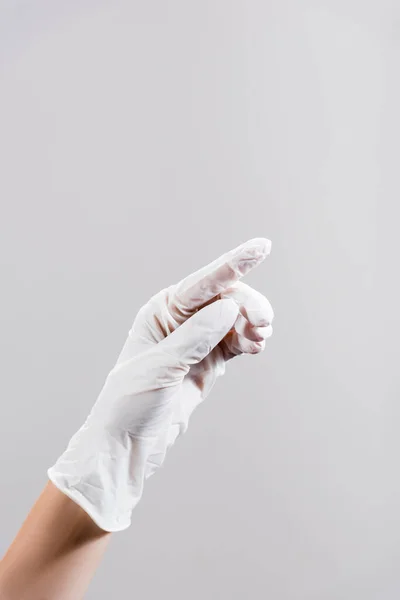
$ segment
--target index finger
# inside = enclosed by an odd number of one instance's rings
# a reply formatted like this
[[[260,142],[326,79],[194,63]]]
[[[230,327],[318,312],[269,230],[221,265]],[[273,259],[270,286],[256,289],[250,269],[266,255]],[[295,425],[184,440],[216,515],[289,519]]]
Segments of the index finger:
[[[253,238],[221,256],[209,264],[193,273],[179,282],[176,287],[174,295],[175,299],[184,310],[193,310],[203,305],[231,286],[263,261],[270,252],[271,248],[271,241],[265,238]]]

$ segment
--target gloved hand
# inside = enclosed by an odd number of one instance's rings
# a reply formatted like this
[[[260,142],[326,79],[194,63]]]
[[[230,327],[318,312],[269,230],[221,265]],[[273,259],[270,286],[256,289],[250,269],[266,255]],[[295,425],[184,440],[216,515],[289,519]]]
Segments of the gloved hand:
[[[140,309],[116,364],[109,374],[97,400],[84,424],[71,439],[66,450],[48,472],[49,479],[64,493],[82,507],[101,528],[107,531],[123,530],[130,525],[132,510],[142,496],[144,481],[162,464],[168,449],[186,429],[191,413],[209,393],[217,377],[224,373],[227,361],[241,353],[257,353],[263,350],[266,338],[272,334],[273,312],[267,298],[238,280],[259,263],[270,253],[270,241],[258,238],[241,245],[188,277],[156,294]]]

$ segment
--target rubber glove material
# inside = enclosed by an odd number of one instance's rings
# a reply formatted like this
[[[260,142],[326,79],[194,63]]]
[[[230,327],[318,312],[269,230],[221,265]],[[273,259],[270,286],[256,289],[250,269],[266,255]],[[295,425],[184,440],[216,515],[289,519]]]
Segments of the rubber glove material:
[[[270,241],[258,237],[229,252],[205,267],[153,296],[139,311],[115,366],[109,374],[97,400],[84,424],[71,439],[65,451],[47,473],[53,484],[82,507],[101,528],[107,531],[125,530],[130,524],[132,510],[141,498],[145,480],[161,466],[167,452],[179,435],[186,431],[191,413],[211,390],[217,378],[225,372],[226,363],[235,356],[245,353],[257,353],[263,350],[266,338],[272,334],[273,310],[265,297],[240,281],[241,277],[264,260],[270,250]]]

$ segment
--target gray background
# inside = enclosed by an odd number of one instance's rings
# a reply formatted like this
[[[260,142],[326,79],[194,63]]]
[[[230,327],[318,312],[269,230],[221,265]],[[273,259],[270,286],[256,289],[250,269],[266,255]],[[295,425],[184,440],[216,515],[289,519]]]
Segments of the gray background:
[[[87,596],[91,599],[127,598],[183,600],[265,598],[277,600],[396,600],[400,594],[399,373],[397,361],[399,333],[398,235],[399,203],[400,8],[392,1],[341,0],[314,2],[213,0],[24,2],[3,0],[0,5],[1,322],[0,497],[1,554],[5,550],[46,481],[46,471],[84,420],[120,350],[137,310],[152,294],[252,236],[268,236],[274,243],[269,261],[245,280],[268,296],[275,310],[274,334],[263,355],[238,359],[193,417],[188,433],[177,442],[162,470],[149,481],[130,530],[115,536]]]

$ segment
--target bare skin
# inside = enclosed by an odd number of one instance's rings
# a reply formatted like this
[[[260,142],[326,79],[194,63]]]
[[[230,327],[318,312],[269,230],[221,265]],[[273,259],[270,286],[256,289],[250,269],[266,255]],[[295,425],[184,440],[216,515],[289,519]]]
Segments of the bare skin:
[[[110,540],[111,534],[99,528],[84,510],[56,488],[52,483],[48,482],[40,496],[32,508],[12,544],[0,563],[0,600],[79,600],[83,597]]]

